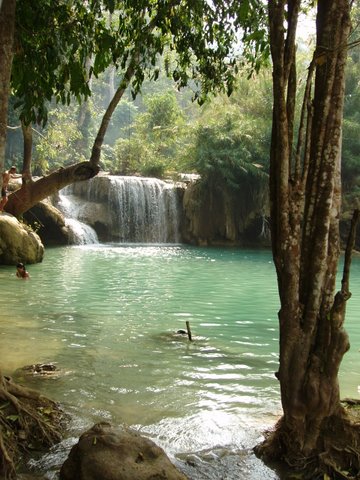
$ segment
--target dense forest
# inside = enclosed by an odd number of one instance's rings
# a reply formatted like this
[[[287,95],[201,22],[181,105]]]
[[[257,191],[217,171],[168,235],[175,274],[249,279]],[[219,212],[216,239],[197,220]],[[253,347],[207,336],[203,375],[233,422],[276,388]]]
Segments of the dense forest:
[[[259,74],[254,73],[248,79],[246,69],[238,74],[234,91],[230,97],[224,94],[209,97],[202,106],[193,101],[193,92],[189,86],[178,91],[174,89],[173,82],[166,75],[164,63],[169,60],[164,56],[157,67],[160,75],[156,82],[144,81],[140,93],[133,99],[129,87],[112,117],[104,141],[101,154],[101,169],[115,175],[138,175],[177,180],[181,173],[197,173],[208,183],[212,178],[223,179],[234,186],[251,181],[255,183],[262,181],[262,176],[269,173],[269,154],[271,138],[272,82],[270,67],[264,67]],[[41,176],[57,169],[89,158],[92,145],[102,117],[119,80],[119,73],[112,67],[91,82],[93,93],[86,103],[69,105],[49,104],[48,123],[44,126],[33,124],[33,175]],[[357,207],[360,185],[360,125],[359,110],[360,88],[358,80],[360,73],[360,50],[357,46],[349,51],[345,99],[342,161],[343,207],[345,218]],[[7,166],[16,165],[21,172],[23,159],[23,137],[16,107],[16,97],[10,97],[6,158]],[[311,35],[305,39],[300,39],[299,82],[304,84],[309,62],[308,47],[315,41]]]

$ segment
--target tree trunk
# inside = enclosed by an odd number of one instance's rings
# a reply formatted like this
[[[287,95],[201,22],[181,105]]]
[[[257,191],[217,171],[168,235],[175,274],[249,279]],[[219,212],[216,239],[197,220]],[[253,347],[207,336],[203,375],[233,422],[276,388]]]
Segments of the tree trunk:
[[[99,171],[99,167],[88,162],[81,162],[81,163],[60,169],[36,181],[25,182],[20,189],[9,195],[5,210],[15,216],[19,216],[28,210],[37,203],[47,197],[57,192],[66,186],[78,181],[88,180],[95,176]]]
[[[24,140],[23,186],[18,190],[9,195],[7,203],[4,210],[9,213],[15,216],[19,216],[28,210],[37,203],[47,197],[55,193],[66,186],[78,181],[88,180],[96,175],[100,170],[99,166],[101,150],[105,134],[112,115],[115,109],[122,97],[134,73],[134,62],[136,62],[137,55],[135,55],[126,71],[123,79],[104,115],[97,135],[95,139],[91,155],[89,162],[82,162],[78,164],[64,168],[61,168],[55,172],[34,182],[31,176],[31,161],[32,135],[31,126],[22,125]]]
[[[5,160],[5,151],[7,124],[8,101],[10,89],[10,79],[13,54],[13,46],[15,19],[15,12],[16,0],[3,0],[0,7],[0,173],[4,172]],[[0,188],[2,183],[2,176],[0,176]]]
[[[113,97],[104,115],[96,137],[94,143],[91,154],[90,161],[91,165],[98,165],[100,160],[101,149],[107,129],[111,119],[111,117],[122,97],[125,91],[129,84],[131,79],[134,74],[135,66],[139,55],[135,53],[132,58],[120,84]]]
[[[23,183],[27,183],[32,181],[31,167],[32,157],[33,140],[32,133],[32,125],[25,125],[22,121],[22,129],[24,146],[23,165],[22,173]]]
[[[317,45],[312,64],[309,69],[309,78],[296,152],[293,157],[293,134],[296,74],[295,67],[295,32],[301,0],[276,1],[270,0],[269,5],[270,36],[273,65],[274,97],[270,179],[273,254],[277,275],[281,307],[279,313],[280,335],[280,367],[276,375],[280,382],[281,398],[284,414],[275,432],[257,451],[262,455],[284,459],[291,465],[303,466],[325,451],[326,437],[331,419],[342,417],[338,379],[338,372],[343,356],[349,347],[348,337],[343,327],[346,301],[350,296],[347,281],[335,297],[335,283],[340,252],[339,241],[341,133],[345,78],[346,47],[350,26],[350,9],[348,0],[319,0],[317,14]],[[311,75],[315,68],[315,85],[311,99]],[[284,17],[288,22],[286,37],[283,25]]]

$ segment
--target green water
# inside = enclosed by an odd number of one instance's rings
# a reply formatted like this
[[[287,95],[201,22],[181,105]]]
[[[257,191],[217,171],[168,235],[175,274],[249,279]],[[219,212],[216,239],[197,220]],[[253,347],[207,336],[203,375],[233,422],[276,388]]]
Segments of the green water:
[[[280,413],[279,385],[274,376],[278,363],[278,338],[277,311],[279,307],[275,274],[270,252],[233,249],[207,249],[170,245],[112,245],[108,244],[48,249],[43,263],[29,266],[31,279],[26,281],[15,278],[15,268],[1,266],[0,275],[3,302],[0,317],[0,346],[2,367],[9,375],[24,365],[43,362],[56,362],[60,375],[55,378],[29,378],[25,381],[66,406],[77,418],[74,435],[98,420],[107,420],[114,424],[125,423],[140,429],[150,435],[174,457],[206,450],[214,452],[220,447],[228,452],[249,448],[257,442],[264,427],[272,425]],[[351,285],[353,296],[348,303],[347,325],[352,347],[343,362],[340,379],[342,396],[359,397],[360,376],[358,367],[360,352],[360,258],[354,258]],[[223,473],[193,474],[193,478],[241,478],[229,472],[233,467],[222,465]],[[190,322],[194,342],[189,342],[186,336],[176,334],[177,330],[186,328],[185,321]],[[260,478],[264,474],[259,465],[254,465],[252,477],[248,472],[243,478]]]

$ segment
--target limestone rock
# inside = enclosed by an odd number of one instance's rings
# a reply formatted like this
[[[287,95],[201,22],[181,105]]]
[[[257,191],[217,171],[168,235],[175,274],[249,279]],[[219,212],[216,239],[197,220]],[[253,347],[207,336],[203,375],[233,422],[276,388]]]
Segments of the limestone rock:
[[[49,200],[44,200],[35,205],[31,210],[24,213],[24,218],[28,224],[32,226],[37,232],[45,246],[50,245],[66,245],[70,243],[70,233],[68,228],[65,223],[65,218],[61,212],[51,204]]]
[[[38,235],[11,215],[4,213],[0,214],[0,264],[14,265],[19,262],[22,262],[28,264],[38,263],[42,261],[44,253],[44,247]]]
[[[121,428],[116,429],[107,423],[98,423],[80,437],[79,441],[72,449],[60,472],[60,480],[186,480],[187,477],[180,473],[170,461],[163,450],[150,440],[129,429]]]
[[[262,246],[270,246],[270,232],[267,226],[268,211],[267,192],[265,188],[251,195],[243,185],[241,189],[230,188],[227,184],[214,184],[206,185],[199,181],[189,185],[185,192],[183,200],[184,220],[182,224],[182,236],[185,242],[205,246],[211,245]]]

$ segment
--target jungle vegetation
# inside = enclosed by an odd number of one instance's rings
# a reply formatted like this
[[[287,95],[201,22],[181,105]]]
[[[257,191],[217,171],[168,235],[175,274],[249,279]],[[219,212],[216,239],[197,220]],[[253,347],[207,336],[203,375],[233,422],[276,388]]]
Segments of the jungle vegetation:
[[[248,181],[251,174],[261,183],[261,173],[269,174],[269,155],[271,136],[272,83],[270,66],[264,66],[259,73],[247,78],[247,71],[240,71],[236,77],[234,91],[229,98],[225,93],[209,97],[202,106],[192,100],[192,91],[189,87],[178,91],[174,88],[172,80],[166,76],[160,59],[159,64],[159,79],[155,82],[145,80],[137,97],[133,100],[129,88],[110,120],[101,151],[100,163],[101,169],[112,174],[152,176],[164,179],[177,180],[182,172],[199,174],[205,179],[224,177],[231,182],[237,171],[241,179]],[[62,167],[86,160],[90,156],[91,146],[111,92],[120,74],[109,68],[92,82],[92,94],[85,103],[65,105],[50,102],[48,106],[48,122],[44,125],[32,124],[33,149],[32,154],[32,172],[34,176],[44,176]],[[343,215],[347,219],[359,200],[360,164],[358,157],[360,150],[360,125],[359,110],[360,88],[358,80],[360,76],[360,47],[349,50],[347,70],[344,114],[342,163]],[[17,111],[14,107],[17,98],[10,96],[6,150],[6,168],[15,165],[21,172],[23,159],[23,135]],[[304,85],[310,57],[304,52],[298,62],[299,75]],[[301,45],[303,49],[314,40],[310,38]]]

